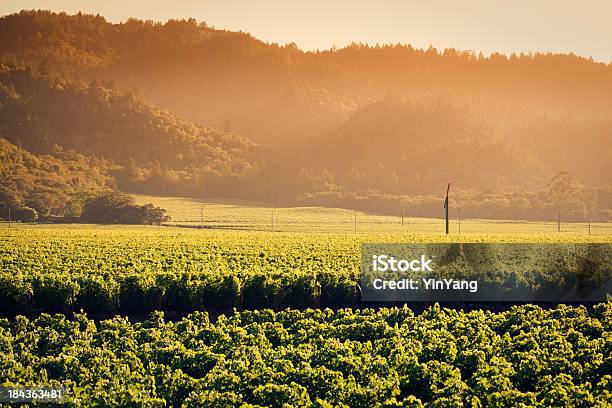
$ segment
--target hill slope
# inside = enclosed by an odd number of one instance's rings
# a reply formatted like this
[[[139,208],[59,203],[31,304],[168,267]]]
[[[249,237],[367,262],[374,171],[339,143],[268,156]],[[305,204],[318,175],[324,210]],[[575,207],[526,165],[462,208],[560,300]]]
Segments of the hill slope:
[[[134,20],[114,25],[97,16],[28,11],[0,18],[0,37],[12,39],[0,44],[0,76],[0,135],[11,149],[19,148],[41,160],[73,160],[91,165],[92,174],[100,174],[99,183],[78,185],[77,190],[116,188],[133,193],[194,197],[249,199],[283,206],[322,205],[397,214],[399,208],[408,207],[418,216],[439,216],[439,196],[450,179],[471,217],[548,219],[561,205],[551,182],[559,174],[567,211],[573,219],[584,220],[590,208],[602,219],[609,217],[612,152],[612,66],[569,55],[501,56],[481,57],[454,51],[415,50],[409,46],[368,47],[356,45],[340,50],[304,52],[291,45],[265,44],[247,34],[216,30],[194,21],[170,21],[164,24]],[[32,203],[29,192],[17,200],[11,192],[4,201]],[[11,182],[8,191],[34,191]],[[298,148],[289,154],[278,153],[288,147]],[[42,211],[53,213],[59,211],[55,205]],[[155,106],[171,107],[177,114]],[[198,123],[215,125],[217,130]]]
[[[493,189],[512,186],[541,187],[555,174],[566,170],[588,185],[609,185],[612,172],[612,121],[593,121],[568,118],[558,119],[519,112],[499,104],[450,96],[438,96],[401,101],[388,98],[358,110],[344,123],[328,135],[328,140],[304,155],[312,168],[326,171],[335,184],[340,184],[353,191],[374,188],[381,192],[396,194],[439,193],[447,181],[452,181],[464,189]]]
[[[30,219],[53,215],[77,216],[84,199],[89,193],[96,193],[110,188],[113,184],[108,172],[112,168],[109,163],[91,158],[72,152],[55,151],[54,156],[48,155],[34,155],[12,144],[5,139],[0,138],[0,219],[7,219],[9,207],[13,211],[12,218]],[[29,210],[32,214],[19,214]]]
[[[149,105],[131,93],[121,93],[94,83],[89,85],[2,66],[0,70],[0,135],[5,138],[6,157],[27,157],[19,160],[9,159],[10,171],[3,174],[3,202],[21,208],[28,205],[43,215],[73,214],[84,194],[116,187],[127,192],[176,196],[250,199],[285,206],[297,205],[342,207],[394,214],[403,206],[415,216],[439,216],[438,194],[450,178],[464,192],[460,197],[465,214],[471,217],[548,219],[556,207],[555,195],[547,191],[510,196],[517,188],[529,185],[539,192],[553,174],[572,166],[572,162],[557,163],[545,154],[546,143],[555,139],[558,151],[572,151],[577,160],[574,168],[583,172],[596,185],[609,185],[610,163],[606,140],[611,128],[603,123],[576,126],[583,138],[565,137],[559,130],[572,129],[566,125],[525,126],[530,132],[520,133],[512,120],[501,126],[503,113],[485,120],[475,105],[462,105],[452,99],[426,98],[404,103],[387,99],[361,109],[328,137],[328,141],[299,155],[279,156],[231,132],[218,132]],[[578,181],[565,190],[566,216],[576,220],[584,220],[587,205],[598,211],[597,219],[606,219],[609,202],[607,190],[584,189]],[[497,187],[502,184],[516,184],[500,197],[470,193]],[[42,161],[44,169],[56,169],[40,177],[37,161]],[[588,204],[584,191],[592,191],[593,197]]]
[[[121,24],[112,24],[99,16],[58,14],[42,11],[25,11],[0,19],[0,37],[13,39],[0,43],[0,61],[8,61],[46,71],[90,79],[113,80],[121,90],[138,89],[147,100],[199,121],[221,128],[224,123],[255,141],[277,147],[300,146],[321,138],[322,131],[339,125],[358,107],[381,98],[389,92],[402,98],[441,93],[480,97],[517,105],[539,112],[609,117],[612,110],[612,65],[599,63],[573,55],[544,54],[507,56],[496,54],[487,57],[457,50],[417,50],[406,44],[371,47],[357,44],[338,50],[305,53],[293,45],[282,46],[262,42],[245,33],[216,30],[194,20],[159,23],[130,20]]]
[[[66,213],[64,206],[72,195],[116,187],[128,191],[145,191],[149,193],[206,196],[231,196],[249,195],[260,191],[257,183],[270,167],[268,163],[275,161],[267,151],[234,133],[222,133],[184,119],[146,103],[131,93],[121,93],[93,83],[89,85],[34,73],[28,69],[16,69],[0,65],[0,132],[3,161],[2,183],[3,195],[0,200],[5,205],[10,202],[18,207],[33,206],[42,214]]]
[[[221,133],[184,119],[146,103],[131,93],[120,93],[93,83],[89,85],[35,74],[26,69],[12,69],[5,66],[0,68],[0,134],[8,140],[35,154],[52,154],[59,149],[73,151],[92,157],[103,158],[120,167],[113,171],[120,186],[132,190],[143,188],[149,191],[201,194],[217,194],[230,191],[234,182],[239,192],[243,183],[258,175],[266,165],[267,152],[234,133]]]

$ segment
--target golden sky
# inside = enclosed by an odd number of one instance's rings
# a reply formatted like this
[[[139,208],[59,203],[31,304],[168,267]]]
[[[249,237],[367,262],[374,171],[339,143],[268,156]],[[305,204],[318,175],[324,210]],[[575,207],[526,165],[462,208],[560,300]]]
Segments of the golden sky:
[[[538,51],[571,52],[605,62],[612,62],[612,0],[382,0],[378,1],[348,0],[306,0],[302,1],[278,0],[221,0],[215,1],[195,0],[162,1],[158,0],[1,0],[0,14],[4,15],[24,9],[48,9],[73,13],[78,11],[99,14],[114,22],[122,21],[129,17],[162,21],[172,18],[195,18],[217,28],[246,31],[265,41],[283,43],[294,42],[303,49],[327,49],[334,45],[340,47],[352,42],[377,43],[409,43],[416,47],[427,48],[430,44],[438,48],[454,47],[459,49],[481,51],[486,54],[496,51],[504,53]]]

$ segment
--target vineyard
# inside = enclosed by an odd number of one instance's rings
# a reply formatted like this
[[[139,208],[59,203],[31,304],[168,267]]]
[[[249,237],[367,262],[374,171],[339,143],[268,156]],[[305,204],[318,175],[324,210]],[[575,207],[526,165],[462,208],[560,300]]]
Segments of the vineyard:
[[[398,206],[396,215],[384,215],[341,208],[313,207],[283,207],[277,208],[261,203],[238,200],[202,200],[180,197],[167,197],[134,195],[135,203],[142,205],[151,203],[158,207],[166,209],[171,220],[167,225],[193,228],[288,232],[320,232],[343,233],[351,232],[370,233],[393,233],[397,234],[418,233],[437,234],[444,230],[444,219],[409,217],[407,210],[402,217],[402,209]],[[533,221],[463,219],[459,221],[460,211],[456,208],[451,208],[450,232],[454,234],[536,234],[541,235],[557,232],[557,220],[548,222]],[[569,223],[561,222],[561,233],[575,235],[586,235],[590,234],[599,236],[612,235],[612,226],[608,223],[597,223],[575,222]],[[556,216],[553,211],[552,218]]]
[[[69,313],[82,310],[94,314],[140,314],[155,310],[187,312],[198,310],[230,311],[234,308],[243,309],[328,307],[332,308],[353,307],[357,302],[356,284],[359,279],[361,242],[458,242],[460,237],[421,233],[407,234],[370,234],[280,233],[144,227],[82,227],[25,227],[6,229],[0,241],[0,310],[11,313],[54,312]],[[583,235],[516,235],[474,234],[460,239],[476,242],[606,242],[602,238]],[[553,274],[544,277],[546,283],[558,284],[564,276]],[[541,284],[518,276],[515,280],[528,288]]]
[[[612,403],[612,304],[599,304],[589,312],[585,307],[560,306],[546,311],[528,304],[498,314],[485,311],[460,312],[433,306],[417,316],[408,308],[367,309],[361,310],[245,311],[211,321],[206,313],[196,312],[176,322],[166,321],[162,312],[154,312],[149,320],[135,324],[121,317],[96,322],[79,313],[70,320],[61,315],[41,315],[33,320],[22,317],[0,321],[0,384],[48,384],[67,388],[66,404],[73,406],[107,406],[308,407],[392,407],[529,406],[606,407]]]
[[[554,242],[577,243],[612,242],[607,235],[478,233],[446,236],[427,232],[337,234],[222,230],[164,227],[17,225],[3,229],[0,238],[0,310],[8,317],[0,320],[0,385],[65,387],[65,406],[322,407],[609,406],[612,401],[612,302],[602,303],[590,307],[561,305],[546,310],[534,305],[515,306],[500,312],[481,309],[466,311],[441,308],[437,304],[417,313],[405,306],[372,309],[356,303],[356,284],[359,278],[361,244],[369,242]]]
[[[612,0],[582,4],[512,1],[466,5],[457,1],[316,2],[130,1],[0,1],[0,364],[0,407],[345,408],[612,408],[612,46]]]

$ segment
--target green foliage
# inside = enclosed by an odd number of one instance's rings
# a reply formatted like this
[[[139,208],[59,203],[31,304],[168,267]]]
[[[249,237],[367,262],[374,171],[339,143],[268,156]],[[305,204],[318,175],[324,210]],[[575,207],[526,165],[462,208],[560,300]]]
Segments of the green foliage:
[[[437,234],[299,234],[144,227],[93,226],[65,227],[36,227],[4,229],[6,238],[0,242],[0,301],[8,311],[64,312],[81,309],[90,313],[113,313],[140,314],[153,310],[189,312],[203,309],[224,312],[234,309],[337,308],[357,306],[361,242],[450,242],[461,237],[443,237]],[[568,291],[580,288],[600,287],[610,277],[609,254],[596,245],[580,247],[591,253],[582,260],[585,272],[578,276],[570,263],[573,244],[557,251],[545,252],[538,250],[527,252],[522,264],[514,264],[505,275],[489,273],[494,267],[474,269],[480,276],[479,289],[493,287],[515,292],[521,298],[540,298],[551,289]],[[485,357],[481,355],[461,355],[445,342],[439,344],[433,341],[421,351],[431,360],[448,361],[459,359],[462,374],[477,370]],[[494,235],[473,234],[469,238],[477,241],[525,241],[528,236],[531,242],[600,242],[606,236]],[[447,269],[460,268],[468,261],[474,266],[483,262],[479,248],[466,243]],[[527,359],[519,374],[523,385],[535,374]],[[582,328],[593,336],[600,336],[604,328],[594,326]],[[518,259],[520,252],[507,252],[506,259]],[[379,327],[372,327],[372,333],[378,333]]]
[[[76,301],[76,297],[80,288],[79,284],[67,276],[59,274],[46,274],[40,276],[32,282],[33,288],[34,308],[44,310],[48,312],[56,312],[65,313],[71,310],[74,306]]]
[[[156,284],[162,288],[164,294],[163,301],[163,307],[170,310],[185,311],[192,311],[202,308],[203,290],[203,282],[197,277],[190,274],[161,274],[156,277]]]
[[[192,195],[220,195],[234,189],[237,194],[252,183],[252,177],[258,175],[265,166],[267,153],[250,142],[234,134],[220,133],[152,106],[131,93],[120,93],[93,83],[86,85],[79,82],[33,73],[30,69],[16,69],[0,64],[0,136],[50,163],[48,172],[58,173],[66,166],[74,173],[73,178],[82,174],[90,176],[93,170],[105,176],[98,182],[108,188],[114,186],[133,191],[144,190],[153,193]],[[37,165],[36,158],[23,163],[27,169]],[[74,179],[73,184],[83,183]]]
[[[236,406],[303,407],[479,407],[534,406],[585,407],[610,405],[610,375],[601,356],[610,353],[604,334],[592,338],[585,328],[611,325],[612,303],[601,303],[591,312],[582,307],[559,306],[545,311],[533,305],[518,306],[501,313],[477,311],[465,312],[433,307],[416,316],[406,307],[356,310],[248,311],[220,316],[213,324],[206,313],[193,313],[177,321],[166,321],[158,311],[144,322],[132,322],[120,317],[96,322],[81,314],[69,319],[61,315],[42,315],[32,320],[21,316],[0,322],[0,384],[38,385],[45,384],[63,384],[68,390],[66,404],[72,406],[193,406],[232,407]],[[536,369],[530,376],[528,387],[520,373],[527,355]],[[444,361],[423,350],[431,345],[458,351],[440,356]]]
[[[8,219],[8,212],[10,208],[12,219],[30,222],[57,216],[63,216],[74,217],[80,214],[82,202],[89,193],[102,191],[111,180],[101,161],[94,160],[73,152],[56,151],[55,156],[41,155],[32,154],[2,138],[0,132],[0,219]]]
[[[204,281],[203,297],[202,302],[204,307],[209,309],[230,310],[235,307],[241,306],[241,283],[239,278],[234,275],[228,275],[226,276],[212,277]]]
[[[0,310],[15,312],[20,312],[26,310],[31,300],[33,293],[32,284],[22,276],[16,276],[6,273],[2,273],[0,276]]]
[[[280,306],[281,302],[280,294],[281,288],[280,282],[267,274],[261,273],[251,275],[246,278],[243,286],[242,299],[243,305],[248,309],[260,307],[263,308],[276,308]]]
[[[356,291],[355,282],[350,279],[345,275],[329,271],[318,273],[318,279],[320,283],[321,294],[320,292],[321,303],[327,305],[334,307],[347,307],[352,306],[355,302]]]
[[[77,310],[85,310],[92,313],[114,313],[117,309],[119,288],[119,284],[109,276],[101,276],[89,275],[79,277],[77,281],[79,288],[75,306]]]
[[[91,198],[84,203],[82,212],[80,216],[80,220],[87,223],[124,224],[152,224],[157,225],[170,220],[164,209],[158,208],[150,204],[139,206],[134,204],[134,200],[132,196],[117,192],[109,192]]]
[[[119,309],[127,313],[137,313],[148,312],[152,310],[160,308],[163,295],[162,289],[157,285],[153,276],[140,274],[131,274],[122,277],[120,281],[119,302]]]
[[[292,271],[283,275],[282,284],[282,296],[281,300],[283,307],[304,308],[313,307],[317,307],[320,294],[320,285],[316,279],[316,275],[308,273],[300,273],[296,271]]]

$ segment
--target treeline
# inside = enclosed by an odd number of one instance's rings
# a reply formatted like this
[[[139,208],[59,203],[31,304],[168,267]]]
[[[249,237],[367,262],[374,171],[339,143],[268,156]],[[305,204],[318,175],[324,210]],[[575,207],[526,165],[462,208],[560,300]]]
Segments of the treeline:
[[[257,142],[287,146],[305,145],[341,123],[359,106],[381,99],[389,92],[403,98],[427,94],[450,93],[480,97],[520,106],[540,112],[608,117],[612,106],[612,66],[574,55],[547,54],[493,55],[487,56],[451,49],[418,49],[402,44],[374,46],[356,44],[340,49],[304,52],[291,43],[285,46],[264,43],[245,33],[217,30],[194,20],[173,20],[163,23],[131,19],[121,24],[111,24],[102,17],[82,14],[72,15],[42,11],[25,11],[0,18],[0,37],[10,39],[0,44],[0,60],[66,76],[113,81],[123,90],[137,89],[151,102],[220,128],[229,117],[235,129]]]
[[[5,65],[0,67],[0,132],[8,140],[36,154],[52,154],[56,145],[66,150],[73,150],[90,156],[103,157],[124,168],[126,183],[137,183],[149,178],[159,178],[162,171],[168,179],[179,178],[189,179],[193,182],[214,184],[216,177],[239,178],[256,174],[266,157],[255,145],[234,133],[220,133],[149,105],[132,93],[119,93],[94,81],[87,85],[82,83],[34,73],[29,69],[16,69]]]
[[[0,137],[0,219],[8,219],[10,208],[13,220],[34,221],[55,216],[70,217],[79,217],[85,200],[92,195],[104,191],[112,186],[112,177],[108,174],[109,166],[104,161],[76,153],[63,151],[58,145],[53,155],[34,155]]]
[[[440,216],[440,198],[435,189],[442,190],[448,180],[456,181],[460,191],[452,194],[453,206],[461,206],[465,217],[504,219],[551,219],[559,209],[566,220],[584,221],[588,214],[594,220],[609,220],[612,206],[609,187],[586,187],[571,174],[561,173],[563,194],[537,185],[549,183],[555,168],[571,168],[592,185],[608,186],[611,162],[605,152],[608,125],[604,123],[582,127],[581,138],[576,140],[561,131],[557,133],[557,145],[572,151],[575,160],[558,163],[555,153],[544,154],[548,137],[541,136],[546,128],[552,138],[558,127],[528,126],[519,129],[502,120],[509,114],[502,109],[498,115],[485,120],[479,112],[479,105],[460,106],[456,100],[444,98],[425,98],[406,103],[389,98],[359,110],[323,144],[288,158],[257,146],[231,132],[217,132],[153,107],[132,94],[123,94],[95,83],[89,85],[34,73],[30,69],[0,68],[0,133],[9,140],[1,139],[0,218],[7,218],[8,206],[13,207],[13,218],[27,220],[55,217],[80,217],[85,199],[103,191],[120,189],[129,192],[177,196],[243,198],[285,205],[310,205],[355,208],[380,213],[397,214],[403,207],[412,216]],[[124,216],[101,215],[98,222],[117,222],[135,217],[144,222],[145,209]],[[489,133],[489,122],[498,120],[506,124],[506,132]]]
[[[460,207],[462,218],[529,220],[534,221],[556,221],[558,212],[564,222],[607,222],[612,219],[612,187],[592,188],[578,185],[576,189],[566,190],[560,199],[548,188],[531,191],[512,191],[508,192],[491,190],[483,192],[469,191],[452,191],[450,202],[451,218],[457,218]],[[315,206],[347,208],[370,212],[399,216],[403,213],[407,217],[443,218],[444,190],[438,195],[403,195],[383,194],[370,189],[354,192],[330,191],[303,194],[293,204],[301,206]]]
[[[108,192],[92,197],[85,202],[78,221],[86,223],[119,224],[140,224],[157,225],[170,220],[165,209],[156,207],[151,204],[135,205],[134,200],[132,196],[116,192]]]

